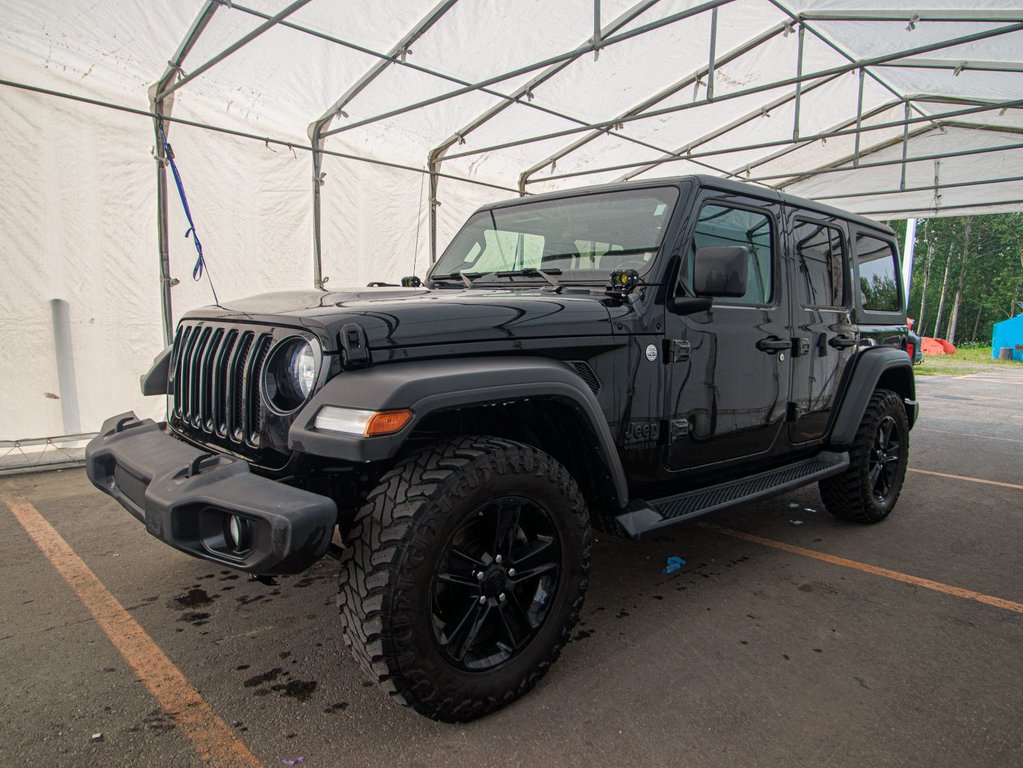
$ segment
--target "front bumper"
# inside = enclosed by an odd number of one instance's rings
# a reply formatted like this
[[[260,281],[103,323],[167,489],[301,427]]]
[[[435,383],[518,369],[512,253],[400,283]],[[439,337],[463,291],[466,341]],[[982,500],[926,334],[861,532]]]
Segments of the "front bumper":
[[[205,451],[165,434],[161,425],[128,412],[105,420],[100,432],[86,447],[87,476],[96,487],[112,496],[161,541],[194,556],[256,574],[301,573],[328,551],[338,513],[332,499],[252,474],[244,460]],[[228,523],[232,515],[244,533],[240,546],[232,546]]]

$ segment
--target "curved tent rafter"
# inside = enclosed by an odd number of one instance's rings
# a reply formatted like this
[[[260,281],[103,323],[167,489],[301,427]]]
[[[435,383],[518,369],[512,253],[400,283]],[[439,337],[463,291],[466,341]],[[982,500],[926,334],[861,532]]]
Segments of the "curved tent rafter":
[[[323,7],[323,0],[278,0],[249,6],[225,0],[204,0],[149,93],[151,119],[171,126],[174,96],[229,58],[240,57],[252,42],[286,29],[374,60],[349,82],[308,125],[309,146],[281,140],[287,146],[310,151],[312,160],[313,283],[322,288],[321,203],[323,158],[334,156],[425,174],[429,182],[428,208],[430,260],[437,257],[439,180],[451,179],[481,186],[526,192],[560,187],[588,177],[625,181],[693,167],[767,186],[804,191],[810,183],[838,173],[857,171],[862,185],[840,196],[821,186],[821,198],[852,201],[906,194],[907,210],[919,211],[919,195],[930,189],[907,171],[920,164],[999,153],[1015,158],[1018,144],[969,144],[960,148],[910,148],[949,129],[968,136],[1023,134],[1020,99],[990,98],[1022,83],[1023,65],[1016,46],[997,41],[1021,39],[1023,10],[1016,8],[911,8],[900,0],[883,9],[864,5],[836,8],[791,0],[711,0],[661,12],[662,0],[638,0],[602,22],[602,0],[570,4],[578,20],[582,4],[592,3],[591,23],[579,28],[582,42],[561,51],[532,47],[545,55],[485,77],[473,77],[455,58],[449,66],[408,61],[412,46],[428,35],[451,35],[449,23],[457,11],[464,26],[467,11],[455,0],[437,0],[384,51],[349,34],[337,35],[304,11]],[[415,113],[443,103],[459,105],[441,112],[450,122],[429,124],[436,135],[423,135],[422,163],[327,149],[329,137],[401,125]],[[629,40],[685,41],[692,48],[694,29],[709,55],[672,83],[644,96],[634,61],[620,51]],[[631,107],[594,112],[595,103],[574,104],[564,82],[592,86],[584,59],[590,53],[632,67],[630,85],[641,95]],[[391,69],[454,86],[437,94],[374,110],[371,96]],[[171,335],[170,263],[167,236],[167,181],[160,143],[156,141],[158,241],[165,338]],[[231,15],[256,22],[192,67],[185,64],[214,19]],[[934,173],[933,189],[967,190],[1002,189],[1019,179],[1015,166],[984,181]],[[769,58],[779,36],[794,35],[795,67],[785,73]],[[831,105],[828,123],[812,112],[825,93],[856,101]],[[728,74],[736,66],[759,66],[766,76],[729,83]],[[787,115],[788,133],[758,128],[771,113]],[[871,183],[871,170],[900,166],[898,190],[883,173]],[[345,109],[365,98],[368,114],[352,120]],[[181,122],[250,138],[259,136],[196,121]],[[736,19],[749,15],[764,25],[746,24],[747,34],[736,37]],[[969,84],[1000,77],[999,85],[971,93]],[[906,45],[902,37],[926,28],[920,45]],[[949,209],[935,191],[933,213]],[[544,129],[526,134],[530,114]],[[480,170],[488,162],[503,168],[497,175]],[[712,122],[700,118],[703,109],[716,109]],[[480,95],[494,98],[490,106],[478,107]],[[840,77],[855,73],[858,88]],[[694,89],[692,100],[679,98],[688,89]]]

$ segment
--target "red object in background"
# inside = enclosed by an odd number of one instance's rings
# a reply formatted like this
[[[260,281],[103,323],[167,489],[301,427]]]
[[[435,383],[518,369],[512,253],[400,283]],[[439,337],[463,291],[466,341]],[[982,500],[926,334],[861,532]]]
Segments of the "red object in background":
[[[921,341],[921,350],[924,355],[952,355],[956,354],[956,346],[944,339],[937,339],[930,337],[923,337]]]
[[[911,342],[907,342],[906,349],[908,355],[911,361],[915,359],[915,345]]]

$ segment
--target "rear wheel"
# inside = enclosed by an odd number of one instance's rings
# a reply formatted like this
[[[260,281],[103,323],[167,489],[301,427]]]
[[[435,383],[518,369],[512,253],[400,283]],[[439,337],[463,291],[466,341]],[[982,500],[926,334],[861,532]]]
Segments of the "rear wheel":
[[[498,438],[478,437],[446,441],[407,458],[386,474],[356,516],[342,561],[339,583],[339,605],[344,636],[363,668],[387,690],[421,713],[439,720],[462,721],[478,718],[509,703],[530,689],[558,656],[578,616],[587,583],[590,554],[590,532],[586,507],[574,480],[555,459],[531,447]]]
[[[879,389],[873,393],[864,414],[850,453],[850,468],[842,474],[819,482],[821,495],[828,510],[837,517],[861,523],[874,523],[883,520],[892,510],[901,491],[908,463],[909,443],[909,425],[902,399],[898,394],[889,390]]]

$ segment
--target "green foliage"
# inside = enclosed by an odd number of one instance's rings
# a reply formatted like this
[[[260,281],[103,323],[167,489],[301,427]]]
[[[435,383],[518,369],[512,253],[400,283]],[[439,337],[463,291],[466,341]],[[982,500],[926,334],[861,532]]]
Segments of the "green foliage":
[[[943,337],[947,335],[960,276],[965,268],[955,343],[973,342],[990,346],[993,324],[1021,312],[1017,302],[1023,301],[1023,213],[1010,213],[980,216],[939,218],[918,221],[916,243],[908,316],[918,318],[915,330],[922,335]],[[936,333],[937,316],[946,264],[951,258],[951,264],[942,316]],[[922,321],[920,313],[928,261],[930,270]],[[968,218],[972,219],[965,259],[963,254],[964,232]],[[890,222],[900,235],[900,244],[904,242],[905,222]]]

